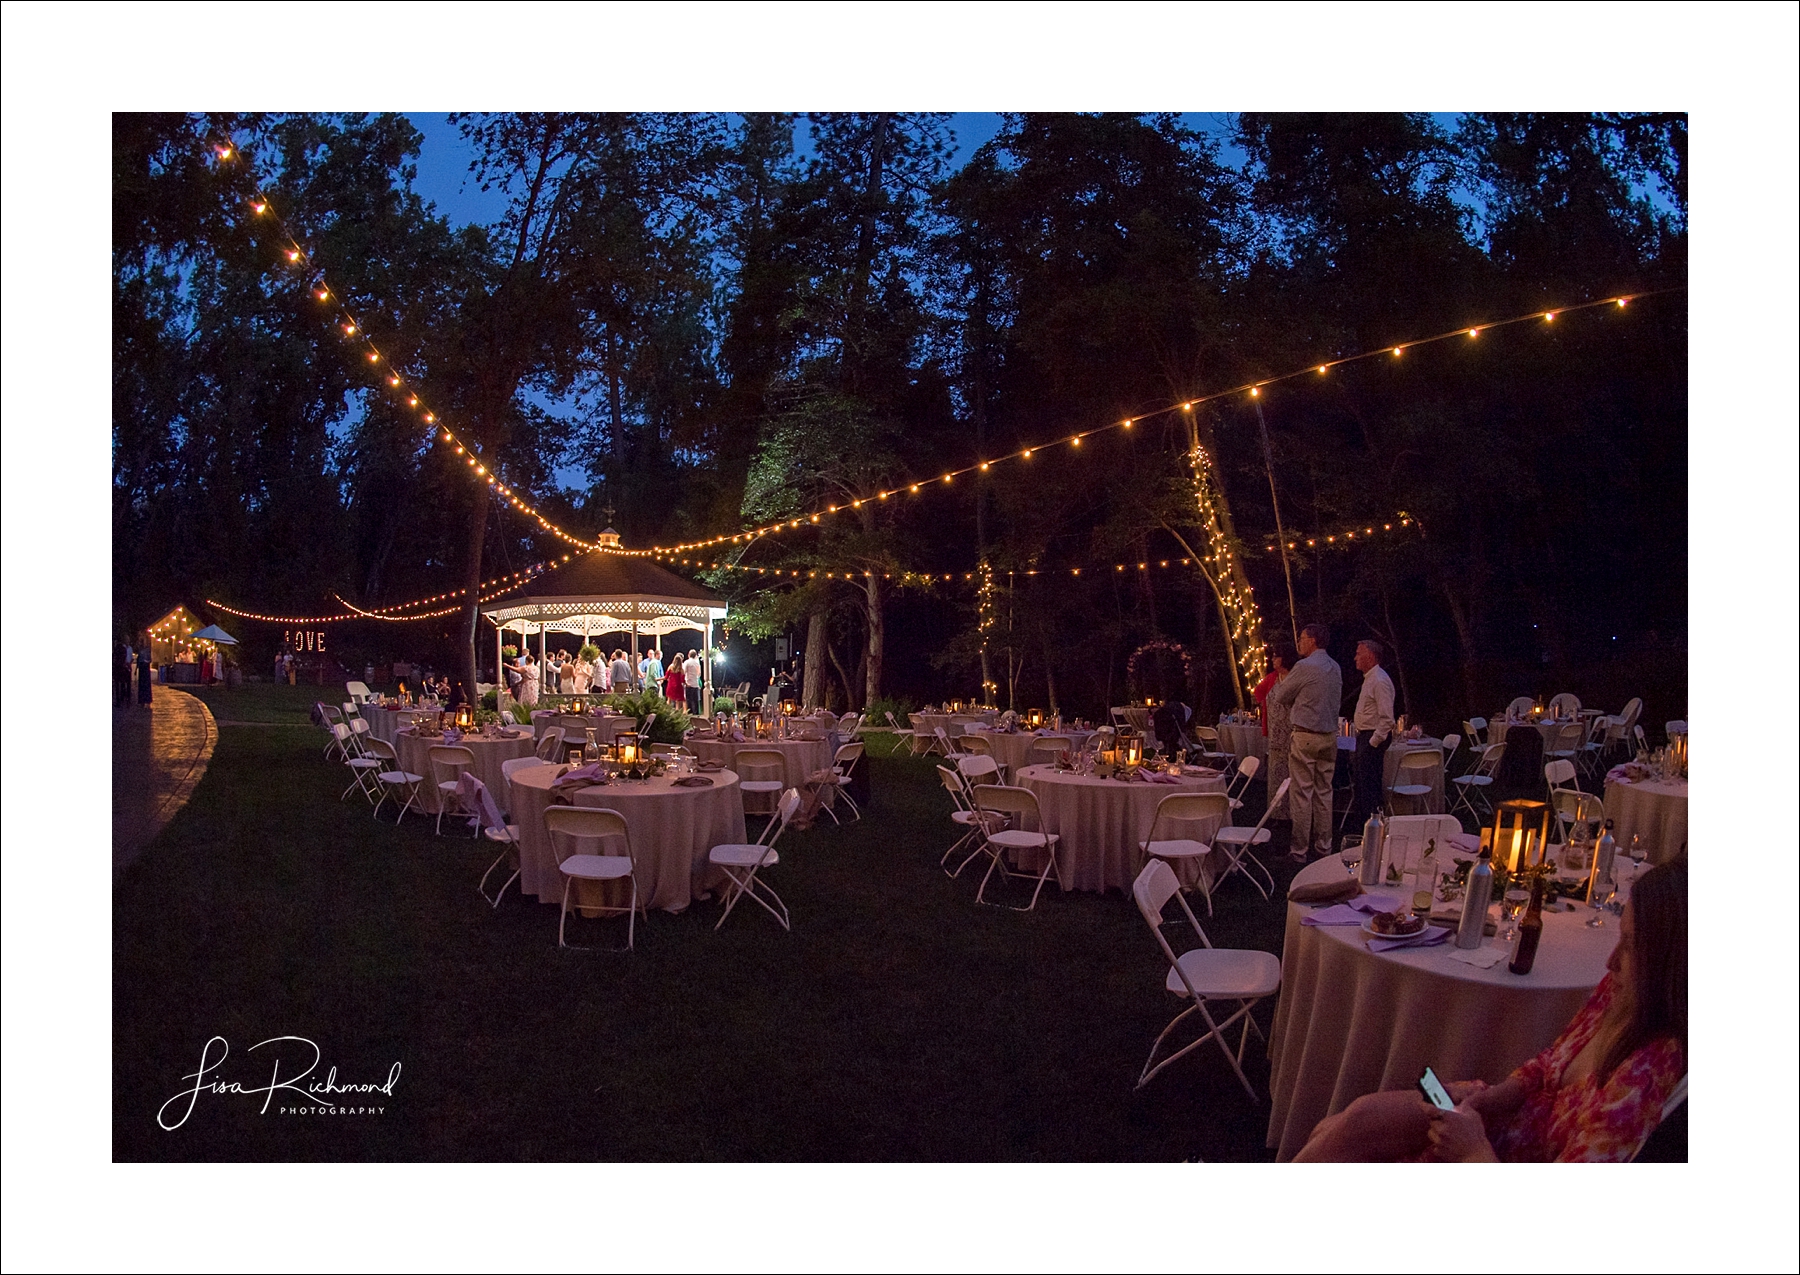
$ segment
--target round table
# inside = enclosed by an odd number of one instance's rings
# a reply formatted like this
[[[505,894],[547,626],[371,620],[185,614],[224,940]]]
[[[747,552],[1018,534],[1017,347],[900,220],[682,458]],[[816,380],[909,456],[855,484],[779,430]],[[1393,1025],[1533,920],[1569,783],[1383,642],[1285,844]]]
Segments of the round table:
[[[358,707],[358,712],[368,724],[371,736],[393,745],[399,730],[404,726],[410,725],[410,710],[393,709],[365,704]]]
[[[1263,734],[1260,724],[1235,724],[1221,723],[1216,726],[1222,752],[1228,752],[1241,759],[1250,756],[1266,759],[1267,749],[1267,739]]]
[[[1169,794],[1185,792],[1224,792],[1227,784],[1223,775],[1186,773],[1174,784],[1113,780],[1056,771],[1053,766],[1031,765],[1017,772],[1016,783],[1031,790],[1038,801],[1044,832],[1059,834],[1058,862],[1065,890],[1129,890],[1145,862],[1139,844],[1148,838],[1159,802]],[[1223,822],[1201,821],[1183,834],[1205,842]],[[1020,856],[1020,867],[1030,868],[1032,855]],[[1210,863],[1203,861],[1198,869],[1210,878]]]
[[[1367,1092],[1412,1088],[1428,1064],[1444,1080],[1481,1079],[1494,1084],[1551,1043],[1578,1011],[1601,978],[1618,935],[1618,919],[1608,914],[1604,928],[1587,929],[1588,909],[1544,914],[1544,931],[1533,970],[1523,977],[1511,974],[1504,959],[1484,970],[1453,958],[1454,940],[1429,948],[1370,953],[1361,926],[1305,926],[1301,919],[1313,909],[1289,902],[1283,948],[1283,982],[1270,1036],[1271,1110],[1266,1142],[1284,1162],[1299,1152],[1316,1123]],[[1295,885],[1343,880],[1344,870],[1335,854],[1309,865],[1294,878]],[[1379,887],[1372,894],[1399,897]],[[1628,872],[1619,874],[1622,896]]]
[[[692,788],[674,786],[674,776],[580,788],[571,795],[573,805],[612,809],[624,816],[629,826],[640,901],[646,906],[679,913],[694,899],[726,885],[725,873],[708,862],[713,845],[746,843],[745,820],[737,775],[729,771],[711,773],[712,786]],[[547,903],[560,903],[565,885],[544,824],[544,813],[552,804],[552,783],[566,769],[559,765],[516,770],[510,782],[511,818],[520,830],[521,892]],[[589,905],[614,902],[601,883],[577,882],[576,898]],[[606,853],[624,853],[622,846]]]
[[[1603,800],[1607,814],[1613,821],[1615,838],[1621,856],[1626,852],[1633,834],[1641,836],[1651,863],[1660,864],[1676,856],[1687,842],[1687,780],[1646,780],[1623,782],[1609,779],[1604,786]]]
[[[914,712],[909,713],[910,726],[916,732],[911,742],[914,755],[927,751],[935,742],[937,728],[942,727],[950,738],[959,737],[969,725],[993,726],[998,720],[998,712],[970,713]]]
[[[739,742],[690,736],[685,745],[703,762],[713,762],[736,770],[738,751],[754,749],[780,752],[784,759],[782,774],[778,776],[755,773],[745,774],[744,778],[755,780],[780,778],[785,786],[799,788],[812,773],[831,767],[832,751],[828,740],[747,740]]]
[[[507,802],[507,784],[501,767],[505,760],[533,755],[535,744],[530,734],[520,727],[516,736],[490,738],[472,733],[467,734],[454,745],[446,745],[440,733],[434,732],[420,737],[409,730],[400,732],[393,741],[402,770],[424,777],[419,787],[420,801],[427,813],[436,814],[440,808],[440,793],[430,765],[431,747],[452,746],[469,748],[475,759],[473,770],[502,806]]]
[[[595,729],[597,743],[604,745],[610,745],[619,732],[636,730],[637,719],[627,714],[609,714],[604,717],[585,715],[580,718],[581,726],[579,730],[574,728],[575,715],[569,714],[546,715],[534,718],[532,725],[535,738],[541,739],[550,727],[564,727],[564,741],[566,745],[585,744],[585,729]]]
[[[1009,733],[992,730],[972,730],[967,731],[964,735],[977,735],[988,741],[994,759],[1007,769],[1008,774],[1016,776],[1021,769],[1028,765],[1031,749],[1040,740],[1050,740],[1065,744],[1071,752],[1079,751],[1092,733],[1088,731],[1038,732],[1025,731]]]

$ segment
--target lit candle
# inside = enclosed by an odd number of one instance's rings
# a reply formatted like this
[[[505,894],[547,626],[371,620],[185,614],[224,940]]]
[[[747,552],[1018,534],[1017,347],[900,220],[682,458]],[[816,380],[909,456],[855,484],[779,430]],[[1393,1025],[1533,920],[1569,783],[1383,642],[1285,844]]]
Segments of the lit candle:
[[[1509,858],[1509,871],[1516,872],[1524,865],[1522,856],[1526,841],[1527,835],[1522,828],[1515,827],[1511,852]]]

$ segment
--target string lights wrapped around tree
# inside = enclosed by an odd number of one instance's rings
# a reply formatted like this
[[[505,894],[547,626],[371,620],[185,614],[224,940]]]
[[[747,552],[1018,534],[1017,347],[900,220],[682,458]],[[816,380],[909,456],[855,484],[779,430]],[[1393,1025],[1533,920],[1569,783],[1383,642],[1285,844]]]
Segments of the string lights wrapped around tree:
[[[1242,705],[1246,689],[1256,686],[1266,671],[1262,621],[1251,589],[1227,529],[1221,484],[1210,456],[1195,437],[1188,456],[1195,496],[1206,541],[1198,563],[1214,592],[1224,619],[1228,658],[1235,670],[1237,699]]]

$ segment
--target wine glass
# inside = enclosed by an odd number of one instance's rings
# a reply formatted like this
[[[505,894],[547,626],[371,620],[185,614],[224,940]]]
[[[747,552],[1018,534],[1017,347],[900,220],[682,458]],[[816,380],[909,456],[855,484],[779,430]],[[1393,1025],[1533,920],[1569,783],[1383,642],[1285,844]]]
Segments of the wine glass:
[[[1347,837],[1343,840],[1340,850],[1340,857],[1348,874],[1353,877],[1357,875],[1363,856],[1363,845],[1361,837]]]
[[[1633,834],[1630,841],[1628,853],[1634,865],[1633,878],[1634,883],[1641,872],[1648,853],[1647,849],[1643,843],[1641,835]]]
[[[1616,892],[1616,883],[1610,879],[1604,881],[1596,880],[1591,883],[1589,904],[1596,914],[1586,924],[1587,928],[1603,928],[1608,904]]]
[[[1507,927],[1505,933],[1500,936],[1501,942],[1510,942],[1517,938],[1519,920],[1529,900],[1530,894],[1523,886],[1514,884],[1508,887],[1502,897],[1502,917]]]

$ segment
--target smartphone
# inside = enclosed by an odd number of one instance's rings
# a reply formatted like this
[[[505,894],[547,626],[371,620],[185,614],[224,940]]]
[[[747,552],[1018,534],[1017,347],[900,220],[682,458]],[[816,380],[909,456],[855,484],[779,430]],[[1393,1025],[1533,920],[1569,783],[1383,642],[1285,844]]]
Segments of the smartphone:
[[[1427,1101],[1441,1110],[1449,1111],[1454,1109],[1455,1104],[1431,1067],[1427,1066],[1416,1084]]]

